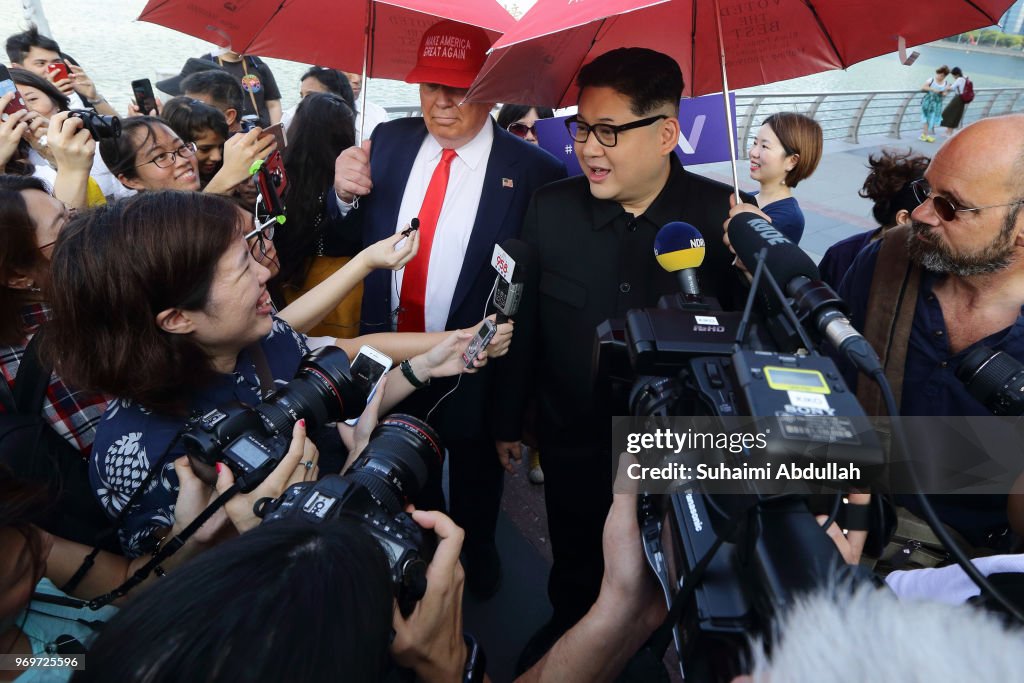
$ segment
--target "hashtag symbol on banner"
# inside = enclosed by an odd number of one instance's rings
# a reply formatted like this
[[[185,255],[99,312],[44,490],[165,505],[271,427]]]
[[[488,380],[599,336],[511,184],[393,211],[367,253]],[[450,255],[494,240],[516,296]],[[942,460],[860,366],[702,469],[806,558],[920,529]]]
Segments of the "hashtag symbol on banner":
[[[573,151],[573,147],[570,145],[565,145],[564,150],[565,154],[571,154]]]

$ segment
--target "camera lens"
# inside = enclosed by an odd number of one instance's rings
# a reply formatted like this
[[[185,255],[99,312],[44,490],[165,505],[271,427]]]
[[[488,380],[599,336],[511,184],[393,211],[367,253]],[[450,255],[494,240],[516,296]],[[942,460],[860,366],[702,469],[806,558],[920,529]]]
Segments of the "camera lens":
[[[82,120],[84,128],[89,131],[94,140],[98,141],[102,139],[119,137],[121,133],[121,123],[119,117],[102,115],[90,110],[70,110],[69,118],[78,118]]]
[[[307,419],[307,431],[312,431],[327,423],[360,415],[365,406],[368,396],[351,378],[348,358],[344,351],[334,346],[320,348],[304,357],[293,381],[273,394],[256,409],[272,432],[287,432],[298,419]]]
[[[1006,353],[982,346],[967,355],[956,371],[957,378],[966,385],[968,392],[988,409],[993,414],[999,416],[1018,416],[1024,414],[1024,365]]]
[[[631,390],[629,401],[631,414],[635,416],[665,416],[674,414],[673,410],[681,393],[681,387],[679,381],[675,378],[655,376],[638,377]]]
[[[364,450],[345,476],[367,488],[388,514],[397,514],[412,500],[431,478],[439,477],[443,459],[443,451],[439,436],[427,423],[413,416],[402,414],[395,414],[387,417],[378,424]]]

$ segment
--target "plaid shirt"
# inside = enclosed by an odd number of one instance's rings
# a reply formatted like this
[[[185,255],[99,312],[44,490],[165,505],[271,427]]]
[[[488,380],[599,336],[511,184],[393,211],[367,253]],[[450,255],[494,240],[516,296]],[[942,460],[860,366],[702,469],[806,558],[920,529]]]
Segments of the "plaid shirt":
[[[108,401],[102,394],[76,390],[65,385],[57,375],[52,374],[43,405],[43,415],[55,430],[87,458],[91,452],[97,426],[106,409]],[[50,310],[44,304],[28,304],[22,308],[22,315],[27,334],[23,344],[16,346],[0,346],[0,370],[11,391],[27,345],[39,327],[49,319]],[[0,403],[0,413],[6,411]]]

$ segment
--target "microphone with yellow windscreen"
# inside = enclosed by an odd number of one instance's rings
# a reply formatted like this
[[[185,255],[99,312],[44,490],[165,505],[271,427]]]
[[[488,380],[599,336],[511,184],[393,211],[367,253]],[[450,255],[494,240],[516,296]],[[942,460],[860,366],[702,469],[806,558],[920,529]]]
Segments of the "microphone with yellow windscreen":
[[[705,243],[702,233],[695,227],[685,222],[675,221],[663,226],[656,235],[654,245],[654,253],[659,264],[665,271],[678,273],[682,292],[689,295],[700,296],[700,291],[697,276],[697,269],[703,262],[705,255]]]

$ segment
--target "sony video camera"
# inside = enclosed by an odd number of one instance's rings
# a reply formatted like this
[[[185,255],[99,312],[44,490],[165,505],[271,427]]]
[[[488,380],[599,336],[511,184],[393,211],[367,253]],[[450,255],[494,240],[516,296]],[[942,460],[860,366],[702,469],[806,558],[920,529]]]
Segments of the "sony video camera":
[[[254,407],[238,402],[224,404],[191,421],[182,434],[182,442],[188,455],[210,466],[222,461],[231,468],[241,491],[248,492],[260,484],[276,466],[288,450],[294,425],[300,419],[306,419],[308,434],[330,422],[358,416],[366,406],[367,389],[351,378],[347,354],[335,346],[326,346],[311,352],[303,358],[293,381],[270,394],[263,402]]]
[[[384,551],[389,563],[395,595],[402,613],[407,616],[422,597],[426,588],[426,570],[436,546],[434,534],[421,528],[404,510],[428,481],[440,477],[443,451],[438,435],[427,423],[408,415],[396,414],[387,417],[375,428],[367,445],[356,461],[344,475],[330,475],[316,482],[305,482],[291,485],[279,499],[261,501],[256,510],[266,524],[282,519],[299,518],[315,525],[343,517],[359,520]]]
[[[744,262],[757,270],[744,313],[723,311],[715,300],[700,294],[694,271],[703,259],[704,242],[696,228],[676,222],[664,227],[655,241],[655,256],[666,270],[680,272],[682,293],[661,298],[657,308],[629,310],[624,320],[607,320],[598,327],[594,358],[595,393],[614,405],[630,407],[630,430],[648,433],[666,425],[679,428],[685,415],[701,430],[725,433],[738,448],[712,448],[698,458],[730,471],[749,472],[754,464],[824,465],[839,460],[859,469],[862,478],[797,487],[749,478],[725,482],[682,476],[662,487],[668,494],[641,494],[638,511],[645,555],[659,579],[669,606],[679,600],[682,607],[672,631],[685,679],[697,681],[725,681],[742,672],[742,660],[751,632],[771,637],[770,626],[777,610],[791,604],[798,594],[822,586],[851,571],[816,520],[812,504],[823,489],[837,503],[844,487],[866,484],[884,465],[885,457],[870,423],[833,360],[814,350],[823,338],[837,345],[836,331],[846,322],[841,301],[816,276],[817,269],[798,248],[762,221],[773,234],[758,233]],[[742,233],[749,225],[730,226],[730,241],[743,257]],[[666,462],[663,451],[638,454],[641,463]],[[731,438],[757,434],[762,447],[751,448],[751,441]],[[750,215],[741,214],[732,221],[749,221]]]

